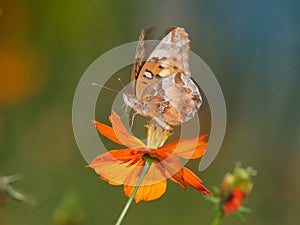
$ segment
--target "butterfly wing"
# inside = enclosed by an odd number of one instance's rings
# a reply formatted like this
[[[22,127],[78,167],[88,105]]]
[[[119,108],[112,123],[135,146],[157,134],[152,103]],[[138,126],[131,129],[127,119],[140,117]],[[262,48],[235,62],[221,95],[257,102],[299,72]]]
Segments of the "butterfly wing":
[[[141,100],[140,100],[144,107],[143,106],[145,115],[151,115],[151,117],[157,117],[171,125],[178,125],[191,119],[195,114],[201,105],[202,101],[200,93],[197,87],[191,79],[187,77],[183,72],[177,72],[179,73],[174,73],[168,76],[148,85],[141,93]]]
[[[142,29],[140,33],[140,34],[136,51],[132,70],[131,75],[132,92],[135,96],[135,90],[136,82],[141,69],[145,63],[146,57],[146,48],[145,39],[147,39],[150,35],[152,29]]]
[[[185,76],[190,77],[190,74],[188,60],[188,54],[190,41],[188,35],[183,28],[175,27],[167,34],[155,48],[150,55],[147,60],[142,66],[138,74],[134,79],[136,80],[134,85],[136,97],[140,99],[142,90],[148,85],[160,79],[168,76],[176,72],[183,72]]]

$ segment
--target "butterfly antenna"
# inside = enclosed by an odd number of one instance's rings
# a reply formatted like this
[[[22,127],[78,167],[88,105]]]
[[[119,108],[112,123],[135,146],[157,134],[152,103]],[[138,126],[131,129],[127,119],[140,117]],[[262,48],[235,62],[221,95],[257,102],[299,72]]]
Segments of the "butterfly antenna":
[[[113,92],[120,94],[121,93],[113,89],[107,87],[100,84],[94,83],[93,81],[92,85],[95,86],[100,87]]]
[[[120,83],[122,88],[125,89],[125,86],[123,82],[119,76],[118,80]]]
[[[95,86],[100,87],[105,89],[116,93],[121,94],[121,92],[115,90],[107,87],[97,83],[94,83],[93,81],[92,85]],[[122,119],[126,114],[128,109],[128,107],[124,102],[123,105],[121,107],[122,110],[125,106],[126,107],[124,111],[121,116]],[[122,87],[124,87],[124,85],[119,77],[118,79],[120,82]],[[125,92],[127,95],[126,91]]]

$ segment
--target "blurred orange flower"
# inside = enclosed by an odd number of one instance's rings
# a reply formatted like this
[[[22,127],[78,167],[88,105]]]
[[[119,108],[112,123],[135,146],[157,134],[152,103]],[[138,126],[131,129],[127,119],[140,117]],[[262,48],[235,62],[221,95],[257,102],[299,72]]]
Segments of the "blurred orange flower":
[[[113,112],[109,118],[112,125],[111,127],[95,121],[94,123],[99,133],[105,136],[114,142],[129,147],[124,149],[114,150],[101,154],[94,158],[88,167],[94,168],[96,173],[100,175],[100,178],[108,182],[112,185],[120,185],[124,184],[125,195],[130,197],[138,181],[140,175],[147,160],[151,160],[151,164],[134,198],[137,203],[142,200],[147,201],[154,200],[162,196],[166,190],[167,184],[167,179],[177,183],[186,191],[188,185],[205,194],[212,194],[202,184],[201,179],[195,175],[192,171],[183,166],[179,158],[190,159],[194,159],[199,158],[204,155],[207,146],[206,135],[198,137],[176,141],[169,144],[163,145],[167,138],[171,135],[169,131],[166,131],[159,127],[154,125],[148,126],[147,139],[147,145],[137,138],[131,135],[125,128],[117,114]]]
[[[238,211],[242,205],[246,197],[247,196],[248,196],[251,191],[253,187],[253,183],[251,181],[251,176],[255,175],[257,173],[250,167],[246,168],[242,168],[240,164],[237,164],[232,174],[230,173],[225,174],[221,186],[220,199],[221,197],[221,209],[225,214],[229,214]]]
[[[228,198],[225,203],[221,206],[222,210],[225,214],[229,214],[233,212],[238,211],[243,202],[245,196],[241,189],[233,189],[230,194]]]
[[[247,196],[249,195],[252,190],[253,186],[253,182],[251,180],[251,176],[255,176],[257,173],[252,167],[242,168],[241,163],[236,163],[233,173],[226,173],[223,179],[220,189],[216,187],[214,189],[215,196],[205,196],[205,199],[214,203],[216,207],[217,215],[212,224],[213,225],[218,225],[224,217],[230,214],[238,215],[240,219],[245,220],[241,213],[249,213],[252,211],[243,205],[245,201]]]
[[[45,80],[45,73],[42,71],[41,60],[37,58],[35,52],[29,48],[23,47],[1,47],[0,50],[0,109],[16,105],[16,104],[28,99],[30,97],[37,93],[41,88]]]

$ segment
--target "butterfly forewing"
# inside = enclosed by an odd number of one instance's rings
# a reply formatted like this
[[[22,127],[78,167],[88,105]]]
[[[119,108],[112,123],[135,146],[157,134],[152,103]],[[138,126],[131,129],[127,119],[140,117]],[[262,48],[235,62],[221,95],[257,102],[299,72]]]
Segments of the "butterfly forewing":
[[[140,34],[136,51],[134,59],[134,62],[131,74],[132,92],[134,95],[135,93],[135,84],[137,80],[140,70],[144,64],[144,62],[146,54],[145,45],[144,43],[145,33],[144,29],[142,29]]]
[[[135,86],[135,93],[138,98],[141,91],[148,85],[160,79],[168,76],[174,73],[179,71],[183,72],[188,78],[190,75],[188,60],[188,56],[189,46],[190,41],[188,35],[183,28],[178,27],[171,30],[161,41],[155,48],[150,55],[145,63],[143,64],[142,68],[137,76]]]

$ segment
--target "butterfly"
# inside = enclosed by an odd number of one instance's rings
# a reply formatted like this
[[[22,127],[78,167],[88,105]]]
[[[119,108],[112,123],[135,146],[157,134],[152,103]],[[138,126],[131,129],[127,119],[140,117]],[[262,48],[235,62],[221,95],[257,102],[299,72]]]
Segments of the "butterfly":
[[[123,94],[123,99],[125,104],[133,109],[133,119],[136,114],[148,117],[155,121],[161,127],[166,130],[172,130],[172,126],[176,126],[193,118],[195,114],[202,104],[202,99],[198,88],[192,80],[189,68],[188,57],[190,46],[190,40],[184,28],[176,27],[170,30],[162,39],[146,59],[146,52],[145,39],[146,33],[144,29],[141,31],[136,51],[134,63],[131,76],[132,94]]]

